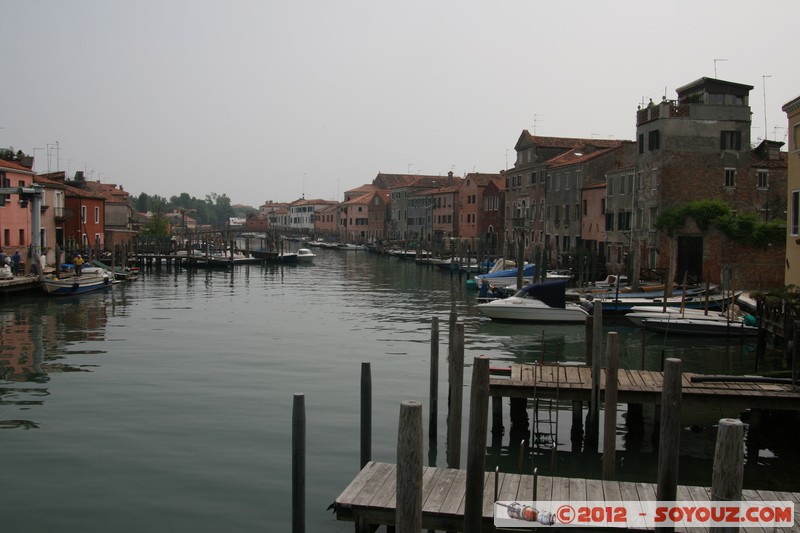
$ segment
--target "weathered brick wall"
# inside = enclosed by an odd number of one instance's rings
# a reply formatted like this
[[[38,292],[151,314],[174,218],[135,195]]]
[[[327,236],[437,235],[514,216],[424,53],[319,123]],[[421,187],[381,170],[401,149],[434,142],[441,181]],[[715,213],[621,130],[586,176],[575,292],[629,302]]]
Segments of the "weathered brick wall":
[[[678,234],[684,236],[703,236],[703,278],[712,283],[720,283],[722,278],[722,269],[731,268],[734,274],[735,288],[747,290],[765,290],[784,286],[785,247],[780,245],[761,247],[744,245],[731,240],[718,230],[711,228],[703,234],[698,229],[694,222],[690,221]],[[669,264],[668,253],[659,254],[658,268],[668,269]],[[669,250],[668,238],[663,237],[660,250]]]

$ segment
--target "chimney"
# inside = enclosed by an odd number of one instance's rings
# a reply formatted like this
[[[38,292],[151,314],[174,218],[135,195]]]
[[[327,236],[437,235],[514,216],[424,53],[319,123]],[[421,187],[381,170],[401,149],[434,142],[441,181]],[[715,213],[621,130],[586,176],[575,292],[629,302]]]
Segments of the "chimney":
[[[85,181],[84,176],[84,171],[76,171],[74,181],[79,182],[83,182]]]
[[[31,156],[24,156],[19,160],[19,164],[24,167],[30,169],[32,169],[34,160],[35,159]]]

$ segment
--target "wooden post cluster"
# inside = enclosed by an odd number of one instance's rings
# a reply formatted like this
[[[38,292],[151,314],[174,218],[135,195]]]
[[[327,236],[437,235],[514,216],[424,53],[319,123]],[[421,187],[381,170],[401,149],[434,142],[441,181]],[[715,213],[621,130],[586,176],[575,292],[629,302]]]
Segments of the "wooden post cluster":
[[[396,531],[403,533],[421,531],[422,505],[423,441],[422,420],[422,404],[416,401],[403,401],[400,408],[397,449],[396,504]]]

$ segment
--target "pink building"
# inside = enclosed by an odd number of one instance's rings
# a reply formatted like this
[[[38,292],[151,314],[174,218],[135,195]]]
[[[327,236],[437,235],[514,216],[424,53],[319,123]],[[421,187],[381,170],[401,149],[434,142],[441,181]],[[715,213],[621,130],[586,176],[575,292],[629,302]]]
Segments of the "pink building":
[[[20,254],[25,258],[27,254],[27,248],[31,243],[31,219],[30,204],[22,201],[18,195],[0,195],[0,244],[7,255],[13,255],[15,250],[20,250]],[[0,187],[32,187],[34,174],[29,167],[24,166],[18,162],[0,160]]]

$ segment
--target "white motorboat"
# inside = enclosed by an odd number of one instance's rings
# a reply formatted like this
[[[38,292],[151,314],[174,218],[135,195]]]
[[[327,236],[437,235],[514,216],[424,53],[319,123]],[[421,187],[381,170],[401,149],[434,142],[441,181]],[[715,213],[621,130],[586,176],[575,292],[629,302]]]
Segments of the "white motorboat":
[[[555,280],[528,285],[509,298],[499,299],[477,305],[479,312],[492,319],[537,322],[563,322],[584,323],[590,312],[583,305],[571,302],[567,303],[565,298],[566,280]]]
[[[627,318],[637,326],[644,326],[643,321],[651,319],[673,319],[684,318],[698,320],[711,320],[727,322],[729,319],[724,312],[710,310],[707,314],[703,309],[685,308],[682,312],[680,307],[668,306],[666,308],[654,306],[633,306],[625,316]]]
[[[297,262],[313,262],[314,257],[316,257],[314,253],[310,249],[306,248],[300,248],[297,252]]]
[[[754,336],[758,334],[759,327],[745,325],[742,320],[734,321],[696,319],[692,318],[683,318],[663,317],[661,318],[652,318],[643,320],[643,326],[648,330],[667,334],[682,335],[713,336]]]

